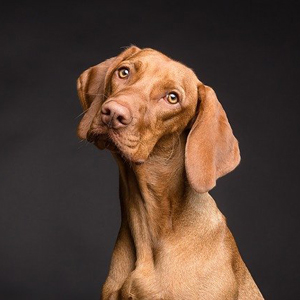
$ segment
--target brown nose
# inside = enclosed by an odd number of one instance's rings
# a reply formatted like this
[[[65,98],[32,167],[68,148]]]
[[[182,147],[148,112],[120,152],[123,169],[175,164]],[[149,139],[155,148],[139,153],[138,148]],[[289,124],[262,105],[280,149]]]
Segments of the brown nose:
[[[132,117],[128,108],[120,104],[115,101],[110,101],[108,102],[103,104],[101,111],[101,116],[102,122],[108,126],[110,128],[118,129],[119,128],[126,127],[132,121]]]

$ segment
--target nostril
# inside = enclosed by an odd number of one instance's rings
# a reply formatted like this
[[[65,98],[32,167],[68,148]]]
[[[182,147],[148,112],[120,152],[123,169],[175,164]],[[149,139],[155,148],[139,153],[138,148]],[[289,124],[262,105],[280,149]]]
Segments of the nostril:
[[[123,116],[121,115],[119,115],[116,119],[121,123],[125,125],[125,120]]]
[[[107,107],[103,106],[101,110],[101,113],[106,115],[110,115],[111,114],[111,110]]]

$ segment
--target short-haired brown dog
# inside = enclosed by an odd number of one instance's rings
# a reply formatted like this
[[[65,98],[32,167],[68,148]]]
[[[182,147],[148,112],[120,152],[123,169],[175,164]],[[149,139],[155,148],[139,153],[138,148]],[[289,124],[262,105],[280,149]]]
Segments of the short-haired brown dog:
[[[217,179],[231,171],[239,164],[240,158],[238,143],[233,134],[225,113],[213,90],[202,83],[191,69],[152,49],[141,49],[131,46],[120,54],[86,70],[78,79],[78,93],[85,113],[78,127],[78,136],[95,144],[98,148],[111,150],[118,163],[120,174],[120,192],[122,219],[121,226],[112,257],[109,273],[102,290],[102,299],[139,299],[144,300],[157,299],[172,300],[241,299],[254,300],[263,298],[242,259],[224,217],[208,193],[215,185]]]

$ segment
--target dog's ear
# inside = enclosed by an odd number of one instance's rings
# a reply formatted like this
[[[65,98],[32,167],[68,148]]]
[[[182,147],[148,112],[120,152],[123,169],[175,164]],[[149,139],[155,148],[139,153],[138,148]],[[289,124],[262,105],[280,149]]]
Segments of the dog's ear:
[[[104,100],[105,87],[107,75],[111,73],[116,66],[123,60],[131,56],[141,50],[137,47],[131,46],[124,51],[116,57],[110,58],[99,64],[90,68],[83,72],[77,80],[77,90],[80,101],[84,111],[84,115],[78,127],[77,132],[80,139],[85,139],[93,119],[101,107]]]
[[[185,160],[187,177],[193,189],[200,193],[206,192],[212,189],[216,184],[217,179],[233,170],[240,163],[240,154],[237,140],[234,136],[225,112],[212,88],[199,83],[198,90],[200,105],[197,117],[190,131],[187,139]]]

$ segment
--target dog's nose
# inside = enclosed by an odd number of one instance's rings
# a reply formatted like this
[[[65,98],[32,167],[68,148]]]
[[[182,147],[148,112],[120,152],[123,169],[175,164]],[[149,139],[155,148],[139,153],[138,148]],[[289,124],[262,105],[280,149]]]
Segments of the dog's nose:
[[[132,117],[130,112],[129,109],[115,101],[110,101],[108,102],[103,104],[101,111],[101,116],[102,122],[108,126],[110,128],[118,129],[119,128],[126,127],[132,121]]]

